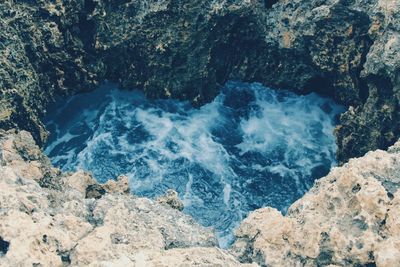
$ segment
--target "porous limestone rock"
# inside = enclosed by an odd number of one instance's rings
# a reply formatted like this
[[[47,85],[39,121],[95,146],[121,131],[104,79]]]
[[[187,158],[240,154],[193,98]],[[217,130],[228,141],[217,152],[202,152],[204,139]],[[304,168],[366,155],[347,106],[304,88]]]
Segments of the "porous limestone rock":
[[[156,201],[161,204],[168,205],[171,207],[181,211],[182,210],[184,209],[184,205],[182,201],[179,198],[178,194],[175,190],[169,189],[164,196],[159,197]]]
[[[86,193],[87,188],[91,185],[93,185],[97,184],[96,180],[94,179],[90,173],[80,170],[76,172],[69,174],[63,179],[64,185],[64,187],[72,188],[80,193],[84,196]]]
[[[349,106],[349,110],[342,116],[336,132],[339,147],[338,160],[343,162],[377,148],[386,149],[400,137],[399,115],[400,82],[400,3],[396,0],[271,0],[232,0],[179,1],[163,0],[113,1],[109,0],[31,1],[2,0],[0,7],[0,129],[16,128],[28,130],[40,144],[45,141],[47,133],[40,121],[48,105],[58,95],[68,95],[92,89],[106,79],[118,82],[122,88],[142,89],[148,97],[172,97],[191,101],[194,105],[201,105],[212,100],[226,81],[230,79],[260,82],[267,86],[292,90],[299,93],[317,92],[328,95]]]
[[[85,197],[87,188],[97,184],[90,174],[81,171],[74,173],[63,173],[51,166],[50,162],[40,151],[30,134],[26,132],[6,131],[0,130],[0,266],[179,266],[205,265],[220,266],[240,266],[241,264],[231,255],[217,247],[217,241],[212,231],[199,225],[190,217],[177,210],[148,199],[135,197],[127,193],[127,177],[121,177],[115,182],[100,186],[108,191],[98,199]],[[58,186],[49,186],[56,182]]]
[[[39,0],[35,1],[25,1],[3,0],[0,5],[0,128],[5,129],[16,128],[28,130],[34,137],[36,141],[41,142],[46,139],[47,133],[40,119],[46,109],[47,104],[54,99],[55,94],[64,95],[93,88],[98,84],[99,76],[102,76],[101,65],[99,59],[90,55],[88,42],[91,38],[90,25],[86,20],[87,4],[86,0],[58,1]]]
[[[242,223],[236,233],[237,239],[232,248],[232,252],[243,262],[255,262],[263,266],[326,266],[330,264],[337,266],[359,266],[369,264],[376,264],[376,266],[396,266],[400,261],[399,238],[400,225],[399,221],[400,211],[400,158],[400,141],[387,152],[380,150],[368,153],[362,158],[352,159],[342,167],[333,168],[329,175],[317,181],[311,190],[303,197],[292,205],[285,216],[275,209],[268,207],[254,211]]]
[[[43,155],[27,132],[0,131],[0,266],[32,265],[55,266],[190,266],[238,266],[243,265],[262,266],[356,266],[375,263],[377,267],[395,266],[400,260],[400,224],[398,219],[400,215],[400,142],[386,151],[374,151],[361,158],[351,160],[342,167],[334,168],[328,176],[317,181],[311,191],[290,207],[286,216],[269,207],[253,211],[236,232],[236,241],[229,251],[219,249],[216,239],[211,230],[200,226],[190,217],[167,205],[171,198],[167,196],[161,203],[144,198],[138,198],[126,193],[126,176],[108,184],[97,184],[90,174],[81,171],[74,173],[63,173],[51,166],[49,160]],[[96,184],[106,191],[100,198],[86,198],[87,188]],[[176,197],[171,190],[169,195]]]
[[[41,121],[47,106],[58,94],[63,96],[94,89],[104,78],[119,82],[122,87],[143,89],[148,97],[170,97],[189,100],[197,106],[211,101],[227,79],[261,82],[265,85],[306,93],[311,91],[327,94],[350,107],[342,116],[336,131],[339,161],[343,162],[377,148],[386,148],[399,138],[400,62],[400,2],[396,0],[267,0],[147,1],[78,0],[62,1],[26,1],[2,0],[0,7],[0,129],[27,129],[40,145],[46,140],[47,133]],[[94,261],[92,265],[161,265],[170,260],[174,265],[205,264],[220,263],[238,264],[232,257],[214,247],[215,239],[211,233],[177,211],[156,203],[126,195],[126,182],[99,185],[86,173],[66,174],[54,169],[27,132],[8,132],[0,131],[0,265],[36,264],[55,265]],[[344,266],[371,263],[381,266],[395,266],[399,261],[398,250],[399,244],[397,220],[399,205],[398,185],[399,181],[398,161],[399,147],[395,145],[388,152],[377,151],[337,169],[316,184],[306,196],[294,204],[285,217],[269,207],[251,214],[238,231],[238,237],[233,250],[240,260],[281,266],[306,265],[331,265]],[[126,229],[140,236],[143,232],[155,243],[156,251],[149,250],[146,236],[142,236],[143,244],[130,244],[135,237],[119,235]],[[151,230],[134,229],[122,216],[152,225]],[[118,225],[116,238],[110,236],[112,225],[107,218],[122,220],[129,225]],[[96,198],[84,198],[89,188],[98,188]],[[102,251],[93,250],[92,241],[108,249]],[[191,227],[199,236],[187,236]],[[194,244],[203,248],[185,248]],[[166,214],[174,214],[174,220],[170,219]],[[135,208],[125,207],[125,201]],[[177,255],[176,261],[171,260],[172,255]],[[180,231],[187,234],[178,237]],[[160,222],[161,228],[153,227]]]
[[[103,186],[106,190],[107,192],[112,193],[117,193],[126,194],[130,193],[129,182],[128,177],[123,175],[121,175],[115,180],[108,180]]]
[[[148,262],[144,262],[143,266],[155,266],[159,267],[176,266],[214,266],[212,267],[238,266],[257,267],[257,264],[246,264],[238,265],[238,261],[231,255],[224,251],[220,249],[214,248],[196,248],[182,249],[178,248],[165,251],[161,254],[151,256],[152,260]]]

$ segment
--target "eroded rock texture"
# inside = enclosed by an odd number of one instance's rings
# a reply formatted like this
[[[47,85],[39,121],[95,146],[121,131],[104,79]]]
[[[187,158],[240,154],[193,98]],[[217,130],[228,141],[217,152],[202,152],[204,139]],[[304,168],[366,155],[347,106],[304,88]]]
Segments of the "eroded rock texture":
[[[0,131],[0,266],[185,266],[237,266],[241,265],[233,256],[218,248],[216,239],[210,230],[200,226],[189,217],[172,208],[144,198],[137,198],[127,193],[126,179],[122,176],[116,181],[99,186],[108,192],[98,198],[85,198],[87,187],[97,184],[89,174],[83,172],[71,173],[62,173],[52,167],[47,159],[35,144],[30,134],[26,132]]]
[[[361,158],[351,160],[342,167],[334,168],[328,176],[319,180],[307,194],[291,206],[286,216],[269,207],[254,211],[243,222],[236,233],[236,241],[229,251],[218,249],[216,239],[211,230],[200,226],[193,219],[178,210],[183,207],[172,190],[158,201],[135,197],[130,194],[126,177],[122,176],[105,184],[98,184],[91,175],[82,171],[74,173],[63,173],[51,166],[47,157],[42,154],[30,134],[24,131],[12,131],[0,131],[0,266],[195,266],[308,266],[362,266],[395,267],[400,261],[400,190],[400,142],[386,151],[374,151]]]
[[[46,140],[47,133],[41,121],[47,105],[57,95],[67,95],[93,89],[105,79],[117,81],[125,88],[140,88],[150,97],[170,97],[190,100],[197,106],[212,100],[227,80],[257,81],[269,86],[289,89],[301,93],[313,91],[328,95],[349,106],[349,110],[343,114],[336,132],[339,147],[338,159],[343,162],[377,148],[386,148],[399,138],[400,58],[400,2],[396,0],[249,0],[245,1],[231,0],[183,1],[179,0],[139,1],[86,0],[54,1],[2,0],[0,4],[0,129],[27,129],[39,144]],[[168,205],[181,209],[181,204],[172,193],[159,200],[162,204],[130,196],[126,178],[100,186],[88,173],[66,174],[54,169],[27,132],[0,131],[0,265],[37,264],[59,266],[64,264],[105,266],[114,265],[162,266],[191,265],[240,265],[233,256],[217,248],[214,235]],[[376,151],[336,169],[319,181],[307,195],[293,205],[285,217],[270,208],[254,211],[236,233],[238,237],[232,251],[240,261],[279,266],[358,265],[397,266],[400,261],[399,222],[399,149],[397,144],[387,152]]]
[[[122,87],[143,89],[149,97],[171,97],[190,100],[197,106],[213,99],[219,91],[219,87],[229,79],[261,82],[268,86],[291,89],[300,93],[314,91],[326,94],[351,107],[341,118],[341,123],[336,132],[339,147],[338,159],[343,162],[352,157],[362,155],[370,150],[387,147],[395,142],[399,136],[399,109],[400,37],[399,33],[400,17],[400,3],[396,0],[299,0],[263,1],[259,0],[237,1],[216,0],[198,1],[165,0],[155,1],[142,0],[138,1],[86,0],[58,1],[21,1],[5,0],[0,3],[0,53],[2,58],[0,76],[0,128],[17,128],[29,130],[39,142],[46,140],[46,132],[39,120],[47,104],[55,94],[69,94],[91,89],[105,79],[117,80]]]
[[[48,103],[52,101],[55,94],[63,95],[95,88],[101,74],[101,63],[86,51],[90,45],[85,38],[93,34],[86,32],[86,8],[85,1],[68,1],[65,5],[58,1],[17,1],[7,0],[0,3],[0,115],[0,128],[7,129],[16,127],[27,130],[32,133],[38,142],[45,141],[47,134],[39,118],[45,111]]]
[[[397,266],[400,261],[400,228],[399,219],[400,208],[399,203],[400,197],[400,142],[387,151],[373,151],[361,158],[351,160],[342,167],[334,168],[328,176],[317,181],[313,188],[302,198],[292,205],[285,216],[275,209],[269,207],[253,211],[236,232],[237,240],[231,249],[242,262],[255,262],[263,266],[364,266],[368,264],[375,264],[379,267],[384,266]]]

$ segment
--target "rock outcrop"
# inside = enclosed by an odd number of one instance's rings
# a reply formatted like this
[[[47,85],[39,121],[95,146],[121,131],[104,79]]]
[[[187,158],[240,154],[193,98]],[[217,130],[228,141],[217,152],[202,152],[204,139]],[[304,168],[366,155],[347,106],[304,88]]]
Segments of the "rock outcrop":
[[[126,181],[123,177],[111,184],[99,185],[108,192],[98,198],[87,198],[87,188],[97,184],[90,175],[84,172],[70,173],[62,173],[50,165],[49,161],[35,144],[29,133],[23,131],[19,133],[0,131],[0,266],[178,266],[206,265],[221,266],[237,266],[241,265],[232,255],[218,248],[216,239],[212,231],[197,224],[192,218],[172,208],[144,198],[138,198],[126,193]]]
[[[236,240],[229,252],[218,248],[217,241],[212,231],[197,224],[193,219],[179,211],[183,207],[173,190],[157,201],[130,195],[126,177],[122,176],[105,184],[98,184],[89,173],[81,171],[74,173],[63,173],[52,167],[47,157],[42,154],[29,133],[0,130],[0,266],[38,265],[45,266],[216,266],[320,266],[358,266],[373,264],[379,267],[396,266],[400,260],[400,190],[400,142],[386,151],[374,151],[361,158],[351,160],[342,167],[334,168],[328,176],[317,181],[314,186],[306,195],[291,206],[285,217],[275,209],[268,207],[254,211],[243,222],[236,232]],[[90,188],[98,188],[101,194],[87,194]]]
[[[259,0],[151,1],[76,0],[64,1],[26,1],[2,0],[0,7],[0,130],[0,145],[0,266],[31,265],[154,266],[204,265],[239,266],[241,262],[275,266],[361,265],[396,266],[399,261],[399,207],[400,147],[396,145],[388,150],[371,152],[362,158],[352,160],[316,183],[309,193],[291,206],[285,217],[271,207],[255,211],[243,223],[237,233],[237,239],[230,253],[219,249],[211,231],[200,226],[177,210],[183,208],[172,192],[157,202],[129,195],[126,178],[100,185],[87,172],[63,173],[53,167],[33,140],[41,146],[48,134],[41,121],[48,105],[58,94],[63,96],[93,89],[106,79],[119,82],[122,87],[142,89],[149,97],[170,97],[189,100],[196,106],[210,101],[217,95],[220,86],[230,79],[261,82],[265,85],[305,93],[312,91],[328,95],[350,107],[341,117],[336,131],[339,161],[343,162],[377,148],[386,149],[400,137],[399,111],[400,89],[400,1],[396,0],[299,0],[263,1]]]
[[[171,189],[169,189],[164,196],[159,197],[157,200],[158,203],[165,205],[167,205],[173,208],[181,211],[184,209],[184,205],[182,201],[179,199],[178,194],[177,192]]]
[[[399,118],[400,28],[400,3],[395,0],[325,0],[237,1],[213,0],[188,2],[167,0],[155,1],[113,1],[107,0],[37,1],[33,2],[6,0],[0,3],[1,40],[0,45],[1,64],[0,81],[0,127],[4,129],[17,128],[30,131],[39,143],[45,140],[47,134],[40,120],[49,102],[57,95],[66,95],[92,89],[105,79],[118,81],[123,88],[142,88],[148,97],[170,97],[190,100],[197,106],[212,100],[218,92],[220,87],[229,79],[261,82],[268,86],[290,89],[300,93],[314,91],[331,96],[350,107],[342,117],[336,133],[339,147],[338,159],[343,162],[377,148],[386,148],[395,142],[400,135]]]
[[[42,0],[34,2],[7,0],[0,2],[0,128],[5,129],[17,128],[26,130],[32,133],[36,141],[40,143],[46,139],[47,133],[40,119],[46,110],[47,104],[53,100],[55,95],[66,95],[95,88],[101,78],[101,63],[86,50],[90,46],[85,39],[93,34],[87,32],[88,27],[85,23],[87,14],[85,0],[70,1],[64,5],[61,1],[50,1]]]
[[[263,266],[364,266],[375,263],[377,267],[396,266],[400,263],[400,225],[398,220],[400,211],[400,141],[388,151],[379,151],[370,152],[362,158],[353,159],[342,167],[334,168],[328,176],[317,181],[313,188],[303,197],[292,205],[285,217],[275,209],[267,207],[253,212],[244,221],[236,232],[237,240],[232,248],[233,253],[243,262],[255,262]]]

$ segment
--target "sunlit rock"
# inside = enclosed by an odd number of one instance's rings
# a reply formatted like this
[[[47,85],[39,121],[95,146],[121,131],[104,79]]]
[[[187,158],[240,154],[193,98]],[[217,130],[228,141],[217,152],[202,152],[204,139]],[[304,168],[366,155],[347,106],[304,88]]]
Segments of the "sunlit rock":
[[[317,181],[307,194],[290,207],[286,216],[271,208],[265,208],[252,212],[243,222],[236,233],[237,239],[231,250],[243,262],[256,262],[261,265],[276,266],[295,266],[299,265],[314,266],[333,264],[341,266],[354,265],[362,265],[375,263],[379,266],[396,266],[395,262],[399,262],[400,257],[398,236],[400,227],[398,222],[399,204],[399,186],[400,157],[397,144],[388,151],[373,151],[361,158],[351,160],[341,168],[333,168],[329,175]]]

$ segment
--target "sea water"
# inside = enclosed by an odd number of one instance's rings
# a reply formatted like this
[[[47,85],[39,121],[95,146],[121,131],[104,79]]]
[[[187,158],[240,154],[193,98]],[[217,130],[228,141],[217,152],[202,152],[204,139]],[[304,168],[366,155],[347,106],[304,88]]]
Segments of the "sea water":
[[[228,82],[213,102],[196,109],[188,103],[175,100],[147,100],[140,91],[121,91],[113,84],[107,83],[93,92],[80,94],[57,102],[49,109],[46,123],[51,135],[45,151],[55,165],[66,171],[89,170],[100,183],[121,175],[128,176],[133,194],[153,198],[162,195],[171,188],[177,191],[184,204],[184,212],[192,216],[202,225],[214,227],[222,247],[228,246],[233,238],[233,230],[251,211],[264,206],[272,206],[283,212],[312,186],[315,179],[324,176],[335,163],[336,146],[333,131],[337,117],[344,109],[331,100],[314,94],[300,96],[284,90],[273,90],[256,83]]]

